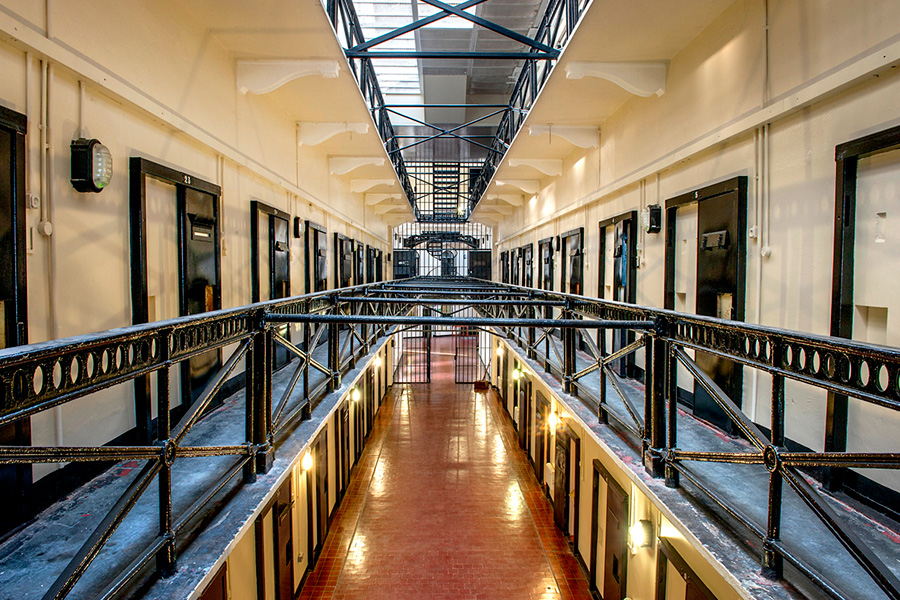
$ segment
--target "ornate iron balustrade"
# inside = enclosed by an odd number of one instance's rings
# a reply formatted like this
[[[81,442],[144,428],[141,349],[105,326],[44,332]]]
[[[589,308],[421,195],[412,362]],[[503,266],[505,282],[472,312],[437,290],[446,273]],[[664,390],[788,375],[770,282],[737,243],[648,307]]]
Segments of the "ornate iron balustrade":
[[[155,374],[157,385],[157,441],[147,446],[34,447],[0,446],[0,464],[21,464],[133,460],[144,462],[137,475],[48,589],[43,598],[66,598],[156,478],[159,490],[158,533],[123,571],[112,576],[102,591],[92,590],[92,597],[109,598],[121,593],[155,558],[157,572],[164,577],[175,571],[178,540],[186,537],[197,515],[211,510],[210,501],[240,475],[249,484],[273,465],[276,441],[305,419],[327,394],[339,389],[341,379],[388,329],[385,323],[352,324],[339,330],[337,325],[325,322],[326,317],[356,312],[359,307],[376,320],[395,317],[409,310],[408,303],[358,305],[356,297],[338,298],[351,293],[363,297],[378,287],[370,285],[280,300],[93,334],[0,350],[0,425],[9,424],[82,397]],[[228,445],[192,445],[185,441],[241,360],[245,362],[245,438],[243,443]],[[176,425],[170,421],[170,370],[181,361],[230,344],[238,346]],[[236,461],[181,514],[173,515],[172,466],[181,458],[233,456]],[[300,360],[288,363],[290,378],[286,390],[275,403],[271,395],[275,347],[282,346]],[[272,325],[272,317],[300,314],[312,317],[303,328],[303,342],[295,344]],[[316,355],[323,338],[327,344],[326,360]],[[323,380],[311,389],[313,379]],[[296,390],[302,379],[302,393]]]
[[[189,529],[192,518],[207,509],[214,496],[241,473],[248,484],[272,465],[277,439],[306,417],[324,396],[340,387],[341,378],[392,325],[445,324],[500,329],[561,380],[565,389],[595,409],[601,422],[614,419],[639,441],[646,470],[676,488],[682,476],[763,541],[762,566],[767,577],[781,577],[784,560],[836,597],[843,597],[815,567],[800,560],[780,539],[782,488],[785,481],[890,598],[900,598],[898,580],[797,470],[808,466],[900,469],[900,453],[790,452],[784,448],[785,381],[797,381],[896,411],[900,409],[900,350],[850,341],[527,288],[461,279],[439,284],[426,280],[359,286],[0,351],[0,424],[7,424],[91,393],[156,373],[158,387],[159,440],[154,445],[119,447],[0,447],[0,464],[111,460],[146,461],[129,487],[47,591],[46,598],[65,598],[136,503],[157,478],[160,493],[158,533],[124,571],[115,575],[98,597],[114,597],[155,558],[158,572],[167,576],[175,567],[177,542]],[[727,452],[678,448],[675,369],[680,363],[724,410],[751,445],[750,452]],[[701,350],[772,375],[771,435],[766,436],[689,356],[687,350]],[[239,445],[189,446],[184,440],[241,359],[246,363],[245,441]],[[764,466],[769,476],[768,511],[764,527],[742,514],[741,509],[701,482],[687,465],[695,461]],[[236,350],[178,424],[169,423],[169,372],[176,363],[226,344],[237,344]],[[176,519],[172,512],[172,464],[183,457],[234,456],[229,469]],[[643,406],[632,404],[610,364],[643,348],[646,373]],[[300,358],[291,368],[287,391],[275,402],[272,396],[273,356],[277,344]],[[410,316],[415,305],[474,306],[484,317]],[[588,334],[589,330],[623,329],[635,332],[635,341],[612,353]],[[303,343],[296,344],[277,331],[279,323],[303,323]],[[606,398],[606,380],[623,396],[623,411],[615,409]],[[599,391],[582,380],[596,371],[601,375]],[[327,338],[326,359],[315,356],[322,339]],[[311,373],[321,374],[322,382],[310,389]],[[294,393],[302,378],[303,393]],[[579,338],[587,350],[578,352]]]
[[[900,469],[900,453],[830,452],[790,452],[785,447],[785,381],[794,381],[900,412],[900,349],[882,347],[848,340],[559,293],[505,285],[509,294],[507,303],[480,303],[479,310],[488,317],[501,319],[532,314],[542,305],[559,314],[558,320],[582,319],[584,323],[605,322],[653,322],[652,329],[633,329],[636,339],[614,352],[607,352],[603,338],[598,342],[574,329],[557,329],[552,324],[526,329],[514,326],[499,326],[502,331],[563,384],[564,391],[578,397],[595,411],[601,424],[614,420],[618,426],[639,441],[645,470],[655,477],[664,478],[668,487],[679,487],[682,476],[761,541],[763,574],[772,579],[782,578],[784,560],[834,598],[850,598],[812,565],[806,563],[786,546],[781,538],[783,487],[785,482],[889,598],[900,599],[900,581],[797,469],[815,467],[830,469]],[[676,366],[682,365],[695,381],[711,396],[753,448],[750,452],[721,452],[678,448]],[[772,377],[770,435],[766,435],[687,353],[695,349],[768,374]],[[741,508],[704,483],[687,465],[692,461],[764,466],[769,476],[766,525],[761,526],[742,513]],[[610,364],[644,349],[645,384],[643,405],[634,405]],[[621,397],[624,411],[613,410],[606,395],[608,381]],[[582,385],[582,378],[599,370],[600,385]],[[586,347],[578,365],[577,335]],[[515,295],[530,297],[530,302],[514,301]]]

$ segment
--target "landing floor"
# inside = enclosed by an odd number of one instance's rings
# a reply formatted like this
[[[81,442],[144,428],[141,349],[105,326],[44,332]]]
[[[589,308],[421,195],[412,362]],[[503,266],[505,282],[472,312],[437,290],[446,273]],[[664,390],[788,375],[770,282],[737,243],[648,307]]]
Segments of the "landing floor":
[[[542,492],[523,453],[519,451],[511,424],[503,418],[495,393],[476,393],[472,386],[453,383],[452,356],[436,354],[432,384],[395,385],[383,407],[332,526],[316,567],[307,580],[301,599],[401,598],[574,599],[590,598],[586,580],[567,543],[553,523],[551,506]]]

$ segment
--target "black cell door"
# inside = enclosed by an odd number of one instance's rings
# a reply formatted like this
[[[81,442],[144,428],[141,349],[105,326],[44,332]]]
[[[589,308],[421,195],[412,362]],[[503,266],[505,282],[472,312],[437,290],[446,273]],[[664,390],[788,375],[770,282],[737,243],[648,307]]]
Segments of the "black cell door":
[[[27,319],[25,237],[25,146],[26,117],[0,106],[0,349],[27,343]],[[32,484],[32,470],[30,465],[2,465],[0,469],[0,528],[0,535],[16,526],[30,516],[29,492]],[[29,446],[31,442],[29,417],[0,427],[0,445]]]
[[[584,293],[583,286],[583,256],[584,234],[583,228],[578,228],[562,235],[561,241],[562,263],[562,291],[580,295]]]
[[[626,595],[627,569],[627,541],[626,537],[628,526],[628,497],[622,488],[609,477],[607,481],[607,500],[606,527],[603,590],[602,597],[606,600],[623,600]]]
[[[312,293],[327,290],[327,234],[324,228],[312,222],[307,220],[305,230],[306,260],[306,293]]]
[[[599,270],[598,297],[632,304],[636,303],[636,275],[637,257],[636,253],[637,231],[637,211],[631,211],[601,222],[599,226],[600,253]],[[626,330],[612,330],[606,337],[610,338],[612,353],[634,341],[634,333]],[[635,377],[633,352],[615,363],[614,367],[620,376]],[[606,339],[601,333],[601,338],[604,343],[601,347],[606,351]]]
[[[666,281],[666,308],[675,308],[676,232],[677,212],[680,206],[697,202],[697,218],[695,312],[699,315],[735,320],[744,320],[746,256],[746,199],[747,177],[739,177],[667,200]],[[695,351],[695,361],[740,409],[742,401],[742,373],[739,365],[705,352]],[[728,432],[736,433],[736,427],[727,414],[708,392],[695,381],[693,385],[693,414]]]
[[[487,280],[491,280],[492,275],[491,272],[492,252],[489,250],[470,250],[468,255],[469,275],[471,277]]]
[[[565,431],[558,431],[556,436],[555,455],[555,471],[553,500],[554,512],[554,520],[558,528],[565,533],[569,526],[569,498],[568,494],[569,468],[569,438]]]
[[[500,259],[501,282],[506,284],[510,283],[510,251],[504,251],[500,253]]]
[[[289,232],[290,214],[258,201],[251,201],[251,252],[252,302],[285,298],[290,297],[290,257]],[[289,351],[283,345],[275,343],[274,367],[278,369],[285,365],[291,358]],[[291,339],[291,330],[289,325],[282,325],[277,328],[279,334],[289,340]]]
[[[181,315],[193,315],[216,310],[221,307],[218,218],[218,196],[186,186],[178,186],[179,211],[182,224],[181,233],[182,260]],[[182,388],[188,405],[197,400],[209,381],[221,366],[219,350],[213,350],[187,360],[187,368],[181,368]]]
[[[354,244],[354,278],[353,285],[360,285],[365,283],[365,273],[364,275],[365,260],[364,243],[357,241]]]
[[[526,379],[520,379],[518,389],[519,398],[518,403],[518,409],[519,413],[518,418],[519,425],[518,434],[520,447],[525,451],[526,455],[530,455],[531,417],[531,382]]]
[[[512,269],[511,276],[511,283],[514,285],[521,285],[521,248],[517,248],[510,251],[510,260]]]
[[[219,217],[220,187],[185,173],[140,157],[132,157],[129,162],[132,323],[147,323],[151,317],[151,302],[148,279],[148,219],[153,218],[152,224],[156,236],[162,231],[166,239],[171,216],[164,217],[164,222],[148,211],[148,189],[154,199],[154,210],[167,209],[165,205],[174,192],[175,207],[174,217],[177,233],[174,240],[162,240],[162,248],[173,241],[177,258],[177,273],[173,273],[160,254],[154,256],[154,275],[167,280],[175,279],[178,292],[178,316],[193,315],[221,308],[221,271]],[[179,366],[181,389],[181,405],[172,410],[174,415],[184,412],[200,395],[205,387],[221,366],[221,350],[212,350],[182,362]],[[152,427],[150,415],[151,389],[149,375],[135,378],[135,409],[138,443],[149,443]],[[173,317],[161,306],[165,298],[153,297],[153,319]]]
[[[522,285],[526,287],[533,287],[534,280],[533,267],[533,244],[529,244],[521,247],[520,251],[522,266]]]
[[[535,452],[534,467],[538,482],[542,485],[544,484],[545,464],[548,460],[547,427],[547,421],[550,411],[550,403],[539,390],[536,395],[535,430]]]
[[[412,250],[394,249],[394,279],[403,279],[417,276],[419,268],[419,256],[417,250]]]
[[[376,282],[376,268],[375,266],[377,258],[377,249],[370,246],[366,245],[366,283],[370,284]]]
[[[335,259],[335,272],[336,288],[350,287],[354,269],[354,256],[353,241],[349,238],[336,232],[334,235]]]
[[[314,462],[316,495],[316,525],[317,539],[315,551],[316,557],[321,551],[328,527],[328,505],[329,501],[328,488],[328,461],[327,432],[322,432],[315,441],[314,450],[315,458]]]
[[[291,600],[294,596],[293,565],[293,542],[292,509],[293,505],[291,480],[287,479],[278,490],[272,507],[274,543],[273,561],[275,568],[275,600]]]

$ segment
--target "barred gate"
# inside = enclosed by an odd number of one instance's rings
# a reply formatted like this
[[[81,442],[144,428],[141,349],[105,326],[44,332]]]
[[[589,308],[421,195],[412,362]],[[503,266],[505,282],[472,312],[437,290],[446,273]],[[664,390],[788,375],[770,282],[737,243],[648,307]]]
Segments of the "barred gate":
[[[452,362],[453,374],[455,383],[473,383],[487,377],[491,357],[489,333],[472,326],[419,325],[396,334],[394,347],[396,368],[394,380],[397,383],[430,383],[435,365]],[[454,316],[475,316],[473,309],[467,308],[462,311],[451,311],[449,307],[442,312],[446,314],[453,312]],[[417,312],[421,315],[424,309],[420,307]]]

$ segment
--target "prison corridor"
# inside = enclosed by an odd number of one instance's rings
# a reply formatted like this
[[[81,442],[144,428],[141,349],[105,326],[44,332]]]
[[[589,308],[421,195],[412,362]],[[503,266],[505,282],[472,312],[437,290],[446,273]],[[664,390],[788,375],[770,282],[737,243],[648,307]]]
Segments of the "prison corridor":
[[[454,384],[452,352],[434,344],[431,384],[395,385],[386,398],[342,502],[336,512],[316,566],[304,584],[301,599],[400,598],[589,599],[588,583],[561,531],[554,525],[552,507],[537,481],[494,392],[476,392],[471,384]]]

